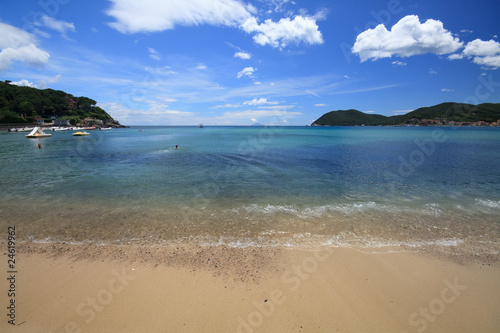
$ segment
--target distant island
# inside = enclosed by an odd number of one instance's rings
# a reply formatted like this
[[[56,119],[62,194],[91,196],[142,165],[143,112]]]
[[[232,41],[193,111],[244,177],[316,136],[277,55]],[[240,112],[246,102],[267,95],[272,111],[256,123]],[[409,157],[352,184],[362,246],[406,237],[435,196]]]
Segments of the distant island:
[[[63,91],[48,89],[40,89],[14,85],[8,80],[4,82],[0,81],[0,124],[52,124],[64,126],[85,126],[108,127],[125,127],[115,120],[105,111],[96,105],[96,101],[87,97],[76,97]]]
[[[311,126],[406,126],[416,125],[423,126],[500,126],[500,103],[486,103],[477,105],[448,102],[429,107],[423,107],[402,115],[388,116],[364,113],[360,111],[352,109],[348,110],[341,110],[328,112],[312,123]]]

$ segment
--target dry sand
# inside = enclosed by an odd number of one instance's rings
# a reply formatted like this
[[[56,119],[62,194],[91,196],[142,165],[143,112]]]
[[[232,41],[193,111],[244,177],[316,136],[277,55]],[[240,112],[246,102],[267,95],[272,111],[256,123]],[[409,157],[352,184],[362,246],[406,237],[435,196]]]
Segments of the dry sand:
[[[15,326],[8,323],[9,288],[6,245],[2,244],[4,276],[0,285],[2,310],[0,332],[376,332],[500,332],[500,266],[498,262],[452,260],[427,254],[406,252],[370,253],[355,249],[337,248],[310,250],[266,248],[190,247],[119,247],[23,243],[17,245],[15,292],[16,311]]]

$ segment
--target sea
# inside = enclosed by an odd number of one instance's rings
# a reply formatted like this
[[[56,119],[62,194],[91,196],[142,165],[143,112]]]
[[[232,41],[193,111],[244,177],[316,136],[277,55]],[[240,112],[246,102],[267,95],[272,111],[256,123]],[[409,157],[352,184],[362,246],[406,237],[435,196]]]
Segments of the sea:
[[[221,126],[188,127],[135,127],[91,132],[87,137],[74,137],[71,132],[52,132],[51,138],[27,139],[24,133],[0,132],[0,224],[6,235],[8,226],[15,226],[19,240],[32,242],[113,245],[129,244],[146,245],[190,244],[238,247],[262,246],[312,248],[323,246],[380,249],[448,247],[497,255],[500,248],[500,128],[458,127],[228,127]]]

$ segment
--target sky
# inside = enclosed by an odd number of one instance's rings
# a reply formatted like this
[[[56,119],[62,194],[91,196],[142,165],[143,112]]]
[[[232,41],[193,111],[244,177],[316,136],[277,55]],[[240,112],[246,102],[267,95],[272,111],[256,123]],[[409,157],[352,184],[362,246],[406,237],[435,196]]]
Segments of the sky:
[[[329,0],[96,0],[34,0],[12,1],[0,1],[0,78],[17,85],[62,90],[74,95],[92,98],[115,119],[126,125],[249,125],[256,124],[307,125],[331,110],[352,109],[389,116],[445,102],[480,104],[500,102],[500,2],[496,0],[465,1],[449,0],[370,0],[337,1]]]

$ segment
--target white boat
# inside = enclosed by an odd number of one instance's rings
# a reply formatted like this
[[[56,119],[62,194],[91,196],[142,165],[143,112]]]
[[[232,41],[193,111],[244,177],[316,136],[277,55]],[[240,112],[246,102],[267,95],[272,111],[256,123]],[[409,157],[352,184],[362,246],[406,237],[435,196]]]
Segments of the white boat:
[[[40,127],[36,127],[27,135],[25,136],[28,138],[42,138],[49,137],[52,135],[50,134],[44,133]]]
[[[105,128],[99,128],[99,130],[111,130],[112,128],[113,127],[109,127]]]
[[[27,127],[23,127],[25,128],[18,128],[17,127],[16,132],[28,132],[32,131],[36,128],[38,127],[31,128]]]
[[[83,132],[79,131],[74,133],[71,135],[76,136],[87,136],[91,134],[87,132]]]

